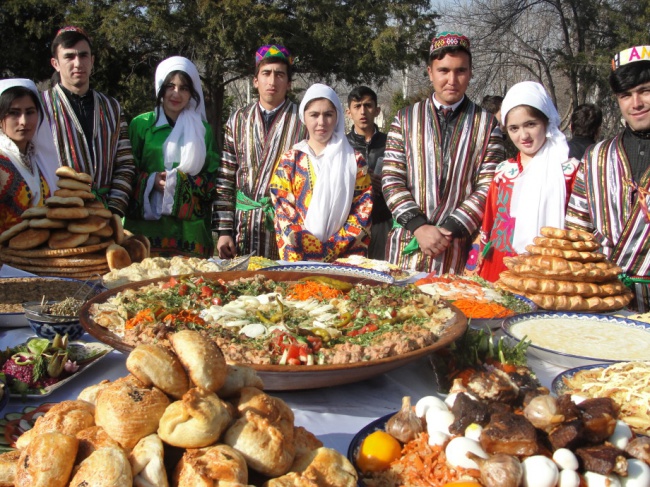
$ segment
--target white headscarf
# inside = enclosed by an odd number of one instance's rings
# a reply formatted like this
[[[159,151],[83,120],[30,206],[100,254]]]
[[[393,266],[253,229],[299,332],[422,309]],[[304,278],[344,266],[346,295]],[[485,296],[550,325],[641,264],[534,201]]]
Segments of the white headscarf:
[[[194,99],[190,98],[189,103],[179,115],[172,131],[163,145],[164,166],[168,171],[172,169],[174,163],[179,162],[178,170],[187,174],[194,176],[200,172],[204,165],[206,156],[205,133],[205,127],[202,122],[207,120],[201,82],[197,68],[190,60],[179,56],[175,56],[166,59],[159,64],[156,70],[155,81],[156,96],[158,94],[168,74],[174,71],[182,71],[190,77],[194,88],[201,98],[198,106]],[[157,110],[163,110],[160,106]]]
[[[39,125],[31,141],[34,147],[34,153],[32,160],[33,174],[28,171],[21,162],[19,153],[14,151],[9,147],[5,147],[4,151],[12,161],[23,178],[27,183],[33,196],[31,204],[36,206],[41,199],[40,174],[44,178],[50,188],[50,195],[44,195],[43,200],[51,195],[57,188],[56,184],[58,180],[55,172],[59,165],[59,159],[55,148],[52,134],[48,122],[44,120],[39,111]],[[0,80],[0,96],[7,89],[20,86],[28,89],[36,95],[37,102],[42,109],[40,94],[34,82],[28,79],[17,78]]]
[[[518,253],[524,253],[526,245],[531,244],[543,226],[564,228],[566,197],[566,186],[562,164],[568,160],[569,149],[564,135],[559,129],[560,117],[549,95],[541,84],[529,80],[514,85],[507,93],[501,105],[501,117],[504,125],[509,111],[521,105],[533,106],[543,112],[549,120],[546,130],[546,141],[527,166],[519,178],[515,180],[510,208],[511,216],[516,217],[513,237],[513,248]]]
[[[336,107],[337,121],[332,137],[321,155],[313,160],[317,177],[312,197],[305,219],[305,227],[322,242],[326,241],[343,226],[349,215],[355,187],[357,167],[354,149],[350,145],[345,134],[345,126],[343,110],[337,94],[329,87],[323,84],[314,84],[307,90],[299,108],[300,120],[305,124],[305,109],[309,102],[316,99],[326,98]]]

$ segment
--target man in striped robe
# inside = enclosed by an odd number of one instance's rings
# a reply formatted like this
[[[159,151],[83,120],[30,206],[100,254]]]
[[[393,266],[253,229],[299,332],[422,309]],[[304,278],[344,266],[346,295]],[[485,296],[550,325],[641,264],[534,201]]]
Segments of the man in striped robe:
[[[584,230],[594,234],[608,258],[622,268],[625,274],[622,279],[633,288],[636,298],[636,307],[641,311],[650,311],[650,96],[650,45],[629,48],[616,55],[613,61],[609,82],[617,100],[626,125],[623,131],[611,139],[600,142],[590,148],[582,159],[570,199],[566,220],[567,228]]]
[[[388,134],[382,176],[383,192],[394,219],[393,228],[388,236],[387,253],[389,261],[402,267],[419,271],[442,273],[460,273],[465,266],[472,240],[481,224],[488,189],[497,164],[505,158],[502,134],[493,115],[468,99],[465,95],[471,76],[471,56],[469,38],[457,33],[445,31],[433,40],[430,51],[428,73],[435,92],[432,96],[398,112]]]
[[[59,30],[52,44],[52,63],[61,81],[42,94],[46,116],[52,130],[60,165],[73,167],[76,171],[90,174],[93,178],[92,191],[105,206],[120,217],[124,216],[132,190],[135,167],[126,123],[119,104],[116,100],[90,88],[90,81],[94,60],[91,50],[91,42],[86,33],[79,27],[69,26]]]
[[[218,237],[216,248],[220,258],[230,258],[251,253],[276,260],[279,256],[274,227],[274,208],[269,195],[269,183],[277,162],[293,145],[306,137],[306,131],[299,118],[297,105],[287,99],[287,93],[290,88],[293,60],[285,46],[267,45],[259,48],[256,54],[256,71],[253,82],[259,93],[259,101],[238,110],[230,117],[226,125],[224,146],[221,164],[217,173],[217,198],[213,208],[213,233]]]

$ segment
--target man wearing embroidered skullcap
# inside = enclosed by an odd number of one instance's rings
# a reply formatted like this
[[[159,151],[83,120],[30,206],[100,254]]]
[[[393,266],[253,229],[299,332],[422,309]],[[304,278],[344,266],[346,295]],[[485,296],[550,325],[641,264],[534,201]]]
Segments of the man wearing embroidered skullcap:
[[[269,196],[269,183],[278,159],[295,144],[306,137],[306,131],[299,117],[298,106],[287,98],[292,78],[293,58],[286,47],[279,45],[264,45],[257,50],[255,57],[255,72],[253,83],[259,94],[259,100],[234,112],[226,124],[222,160],[217,177],[217,198],[214,204],[212,231],[217,239],[216,250],[220,258],[231,258],[237,255],[253,254],[273,259],[279,258],[274,226],[274,208]]]
[[[613,138],[602,141],[589,148],[583,157],[570,200],[566,221],[567,228],[584,230],[594,234],[605,255],[624,270],[623,281],[631,287],[636,296],[636,309],[647,312],[650,308],[650,74],[650,45],[630,47],[618,53],[612,61],[612,71],[609,78],[610,86],[617,100],[626,127]]]
[[[52,54],[51,63],[60,81],[56,85],[42,94],[46,116],[52,130],[60,165],[73,167],[76,171],[89,174],[93,177],[92,190],[98,200],[114,213],[120,216],[124,216],[130,198],[135,169],[126,122],[119,103],[115,99],[91,89],[90,82],[94,62],[91,40],[84,30],[75,26],[67,26],[58,31],[53,41],[51,49]]]
[[[472,62],[469,38],[456,32],[444,32],[433,39],[429,52],[428,74],[435,92],[430,97],[398,112],[388,134],[382,177],[383,192],[394,219],[393,228],[388,236],[387,253],[389,261],[402,267],[419,271],[442,273],[460,273],[465,266],[473,237],[481,226],[487,192],[497,164],[505,159],[502,135],[494,115],[483,109],[465,96],[472,74]]]

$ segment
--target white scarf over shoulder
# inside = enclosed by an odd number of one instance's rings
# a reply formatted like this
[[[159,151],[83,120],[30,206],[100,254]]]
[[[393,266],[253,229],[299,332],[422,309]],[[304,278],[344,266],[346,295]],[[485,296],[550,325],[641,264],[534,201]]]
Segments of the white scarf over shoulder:
[[[190,60],[180,56],[175,56],[166,59],[159,64],[156,70],[155,79],[156,94],[158,94],[168,74],[175,71],[183,71],[191,78],[194,88],[200,96],[200,102],[198,106],[194,99],[190,98],[188,105],[179,115],[172,131],[163,145],[163,152],[165,168],[170,171],[175,163],[179,163],[178,170],[189,175],[194,176],[200,172],[204,165],[206,156],[205,129],[203,122],[207,120],[201,82],[197,68]]]
[[[516,218],[513,236],[513,248],[518,253],[524,253],[526,245],[532,244],[542,226],[564,227],[566,199],[566,184],[562,164],[568,160],[569,148],[564,135],[559,129],[560,117],[549,95],[541,84],[529,80],[514,85],[507,93],[502,103],[501,110],[502,122],[505,126],[506,116],[513,108],[524,105],[535,107],[550,119],[546,131],[546,141],[527,166],[520,176],[515,180],[510,208],[511,216]]]
[[[52,133],[48,124],[39,113],[39,125],[31,141],[34,147],[34,153],[31,159],[33,172],[31,172],[22,164],[17,146],[7,137],[7,144],[3,144],[2,150],[10,159],[29,187],[32,194],[31,205],[36,206],[41,201],[52,195],[57,188],[56,184],[58,180],[55,172],[59,165],[59,159],[54,144]],[[8,89],[21,86],[28,89],[34,93],[42,109],[40,94],[34,82],[28,79],[16,78],[0,80],[0,95]],[[40,175],[42,175],[49,187],[50,195],[41,195]]]
[[[344,113],[339,99],[334,90],[323,84],[314,84],[307,90],[299,108],[300,120],[305,124],[305,110],[310,101],[323,98],[328,100],[336,107],[337,117],[337,123],[331,139],[320,156],[311,160],[315,167],[316,181],[311,200],[305,219],[305,228],[322,242],[326,241],[342,227],[349,216],[355,187],[357,167],[354,149],[349,144],[345,132]]]

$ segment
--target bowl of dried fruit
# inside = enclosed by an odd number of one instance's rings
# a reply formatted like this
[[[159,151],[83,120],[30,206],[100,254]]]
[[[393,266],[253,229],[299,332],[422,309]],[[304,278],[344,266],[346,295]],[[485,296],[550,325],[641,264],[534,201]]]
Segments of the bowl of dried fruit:
[[[67,298],[62,301],[29,302],[22,305],[25,311],[25,317],[33,331],[40,337],[52,340],[58,334],[62,336],[67,335],[69,340],[72,341],[79,339],[85,332],[79,321],[79,310],[85,301],[72,298]]]

